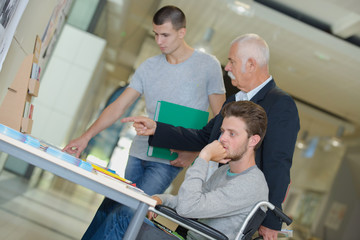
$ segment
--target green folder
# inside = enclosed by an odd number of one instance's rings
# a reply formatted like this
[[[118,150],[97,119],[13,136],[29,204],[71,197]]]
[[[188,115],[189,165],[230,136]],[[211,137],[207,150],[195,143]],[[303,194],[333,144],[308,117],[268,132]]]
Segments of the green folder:
[[[197,129],[201,129],[207,124],[209,116],[208,112],[184,106],[164,101],[158,101],[155,112],[154,120],[160,122],[170,124],[174,126],[181,126],[186,128]],[[148,148],[147,155],[153,157],[171,160],[175,160],[177,157],[177,153],[171,153],[170,149],[149,146]]]

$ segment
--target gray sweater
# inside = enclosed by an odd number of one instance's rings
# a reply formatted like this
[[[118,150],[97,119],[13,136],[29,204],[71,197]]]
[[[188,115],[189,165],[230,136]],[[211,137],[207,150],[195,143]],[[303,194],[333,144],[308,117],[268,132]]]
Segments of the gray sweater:
[[[233,174],[229,172],[230,168],[228,164],[221,167],[213,174],[207,182],[205,182],[208,167],[208,163],[204,159],[198,158],[192,167],[187,170],[186,177],[180,188],[177,196],[166,194],[157,195],[162,200],[164,205],[174,208],[179,215],[190,218],[197,218],[202,222],[218,230],[228,236],[229,239],[234,239],[241,227],[246,217],[254,205],[259,201],[268,200],[268,187],[263,173],[255,166],[253,166],[239,174]],[[194,232],[189,231],[186,239],[206,239]]]

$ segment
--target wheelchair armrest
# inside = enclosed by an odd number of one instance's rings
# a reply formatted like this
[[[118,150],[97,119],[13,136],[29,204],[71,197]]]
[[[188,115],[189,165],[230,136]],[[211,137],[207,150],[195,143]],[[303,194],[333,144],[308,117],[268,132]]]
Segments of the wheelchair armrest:
[[[177,214],[175,210],[169,207],[162,205],[156,205],[155,208],[159,213],[157,214],[161,215],[163,214],[166,216],[175,220],[177,220],[175,222],[182,226],[199,233],[199,232],[211,237],[215,239],[224,240],[228,240],[227,236],[215,229],[210,227],[209,226],[198,221],[197,220],[183,217]]]

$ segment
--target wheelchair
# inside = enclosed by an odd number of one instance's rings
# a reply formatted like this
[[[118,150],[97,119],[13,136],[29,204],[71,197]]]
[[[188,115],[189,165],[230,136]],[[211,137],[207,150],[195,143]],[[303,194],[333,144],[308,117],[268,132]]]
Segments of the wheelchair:
[[[261,201],[256,204],[252,209],[246,218],[237,235],[235,240],[251,240],[253,236],[260,226],[264,219],[266,215],[266,213],[264,209],[268,209],[268,211],[273,211],[280,219],[288,225],[292,224],[292,220],[278,208],[269,202],[265,201]],[[178,215],[174,209],[167,207],[163,205],[158,205],[154,208],[150,206],[149,210],[174,222],[186,229],[193,231],[203,236],[208,239],[217,240],[229,240],[227,236],[213,228],[210,227],[196,220],[182,217]],[[146,224],[143,224],[137,237],[136,240],[153,240],[157,239],[166,240],[175,240],[180,238],[169,234],[159,229],[157,229],[158,233],[152,230],[157,228],[151,227]],[[254,239],[262,239],[262,237]],[[153,229],[150,231],[149,229]]]

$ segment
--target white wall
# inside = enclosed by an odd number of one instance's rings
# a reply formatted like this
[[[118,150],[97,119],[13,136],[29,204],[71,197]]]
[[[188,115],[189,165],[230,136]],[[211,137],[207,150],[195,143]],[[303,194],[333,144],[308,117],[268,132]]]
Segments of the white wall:
[[[33,52],[35,40],[36,35],[42,36],[55,6],[56,6],[59,0],[29,0],[28,4],[25,10],[19,23],[11,44],[10,48],[8,52],[0,73],[0,103],[2,102],[7,92],[7,88],[12,82],[22,62],[25,57]]]
[[[93,79],[94,72],[103,71],[97,67],[101,61],[106,42],[102,39],[86,32],[77,29],[69,25],[65,25],[62,32],[55,49],[40,83],[39,96],[34,101],[34,121],[32,135],[55,145],[59,146],[63,145],[75,119],[79,112],[84,111],[80,107],[83,101],[89,97],[94,97],[86,95],[94,82],[98,82],[100,79]]]
[[[54,9],[58,4],[60,0],[29,0],[25,10],[20,20],[10,46],[9,50],[7,54],[0,73],[0,104],[3,102],[8,88],[13,81],[25,57],[33,53],[36,35],[40,36],[41,38],[52,15]],[[3,167],[7,158],[7,154],[0,152],[0,172]],[[21,164],[28,166],[26,162],[21,161]]]

